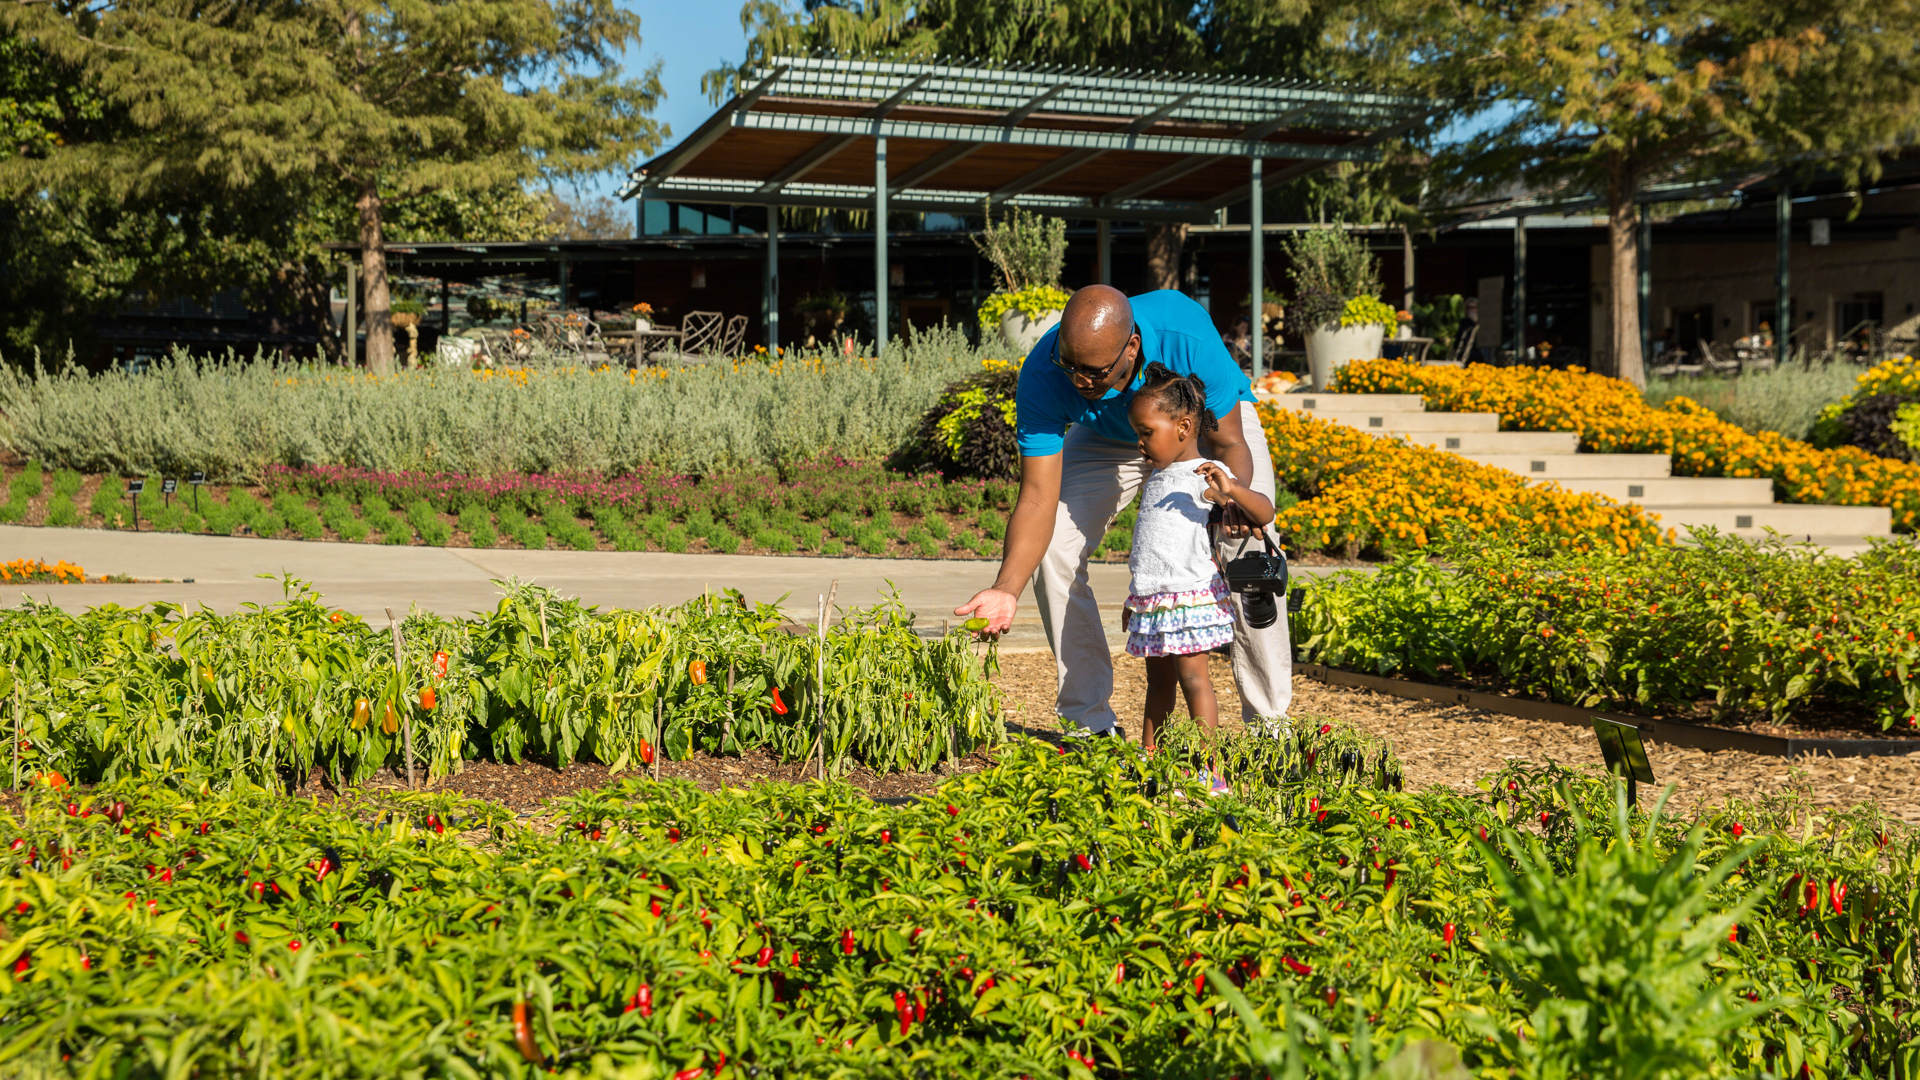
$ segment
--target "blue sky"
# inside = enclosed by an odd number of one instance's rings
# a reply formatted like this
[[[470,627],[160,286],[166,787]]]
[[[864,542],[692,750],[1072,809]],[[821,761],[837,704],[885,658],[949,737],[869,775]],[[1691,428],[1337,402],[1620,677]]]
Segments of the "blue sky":
[[[627,52],[624,61],[628,73],[637,75],[657,60],[663,63],[661,77],[666,94],[654,118],[670,126],[673,133],[666,145],[686,136],[713,110],[700,88],[700,75],[725,61],[738,63],[744,54],[745,38],[739,23],[740,0],[634,0],[633,8],[641,18],[641,48]],[[607,177],[595,185],[596,190],[612,193],[624,177]]]

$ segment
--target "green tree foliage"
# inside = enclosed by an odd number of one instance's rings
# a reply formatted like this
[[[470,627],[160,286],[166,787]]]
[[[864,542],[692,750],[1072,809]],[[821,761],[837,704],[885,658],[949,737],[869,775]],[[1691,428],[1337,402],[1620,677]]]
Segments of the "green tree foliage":
[[[659,130],[648,116],[660,93],[656,68],[633,80],[620,75],[620,53],[638,42],[639,19],[608,0],[449,0],[439,3],[328,0],[307,4],[207,8],[190,0],[125,0],[73,12],[46,5],[7,5],[0,27],[37,42],[55,62],[81,72],[84,85],[125,125],[116,138],[58,144],[42,154],[0,160],[0,180],[17,192],[94,185],[114,200],[148,197],[183,185],[230,194],[292,189],[301,207],[349,199],[365,275],[369,366],[384,371],[393,363],[385,244],[395,223],[389,206],[433,192],[518,193],[521,181],[598,173],[657,145]]]
[[[1407,77],[1467,118],[1493,118],[1483,131],[1439,151],[1435,172],[1452,191],[1487,191],[1519,180],[1535,188],[1602,197],[1608,206],[1612,293],[1611,328],[1617,375],[1644,386],[1636,297],[1636,198],[1649,183],[1704,178],[1795,159],[1811,164],[1838,158],[1858,172],[1872,170],[1875,156],[1916,133],[1920,88],[1910,69],[1920,30],[1920,10],[1911,4],[1858,0],[1817,0],[1795,4],[1762,4],[1744,0],[1479,0],[1442,5],[1416,0],[1383,0],[1359,7],[1346,35],[1379,73]]]

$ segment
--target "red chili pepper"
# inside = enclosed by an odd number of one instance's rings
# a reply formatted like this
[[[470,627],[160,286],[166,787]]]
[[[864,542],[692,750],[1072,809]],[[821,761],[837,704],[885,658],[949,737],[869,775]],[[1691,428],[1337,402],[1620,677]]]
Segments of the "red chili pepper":
[[[419,697],[419,702],[422,710],[431,711],[437,706],[437,696],[433,687],[422,688]]]
[[[1313,970],[1311,966],[1290,956],[1282,956],[1281,963],[1298,976],[1309,976]]]
[[[1325,993],[1325,999],[1330,1006],[1337,1004],[1338,998],[1338,993],[1336,989],[1332,987],[1328,987]]]
[[[674,1074],[674,1080],[698,1080],[705,1075],[706,1071],[704,1067],[695,1067],[678,1072]]]
[[[1084,872],[1092,870],[1092,864],[1089,858],[1086,854],[1075,854],[1075,860],[1080,870]]]
[[[534,1041],[528,1014],[527,1002],[523,1000],[515,1000],[513,1007],[513,1029],[516,1046],[526,1061],[540,1065],[544,1060]]]
[[[1847,892],[1847,887],[1845,883],[1837,880],[1831,883],[1829,899],[1833,913],[1837,915],[1842,914],[1845,899]]]
[[[1739,928],[1737,923],[1731,925],[1726,939],[1731,943],[1738,943]]]
[[[1194,991],[1197,996],[1204,996],[1206,980],[1204,973],[1194,977]]]
[[[648,741],[643,739],[640,743],[640,757],[643,763],[650,765],[655,761],[655,753],[653,745]]]
[[[1745,834],[1744,826],[1740,823],[1736,822],[1732,824],[1731,831],[1734,838],[1739,839]]]
[[[890,829],[882,829],[880,835],[880,839],[883,844],[890,844],[892,841],[892,835]]]
[[[626,1004],[622,1012],[629,1012],[638,1011],[643,1018],[651,1017],[653,1009],[652,997],[650,985],[642,983]]]
[[[679,843],[682,838],[681,830],[676,827],[670,827],[666,833],[666,837],[670,843]]]
[[[23,952],[14,965],[13,971],[16,977],[24,975],[31,968],[31,957],[30,953]]]
[[[756,962],[758,966],[766,967],[771,965],[774,956],[774,952],[770,946],[763,946],[756,955]]]
[[[773,712],[778,715],[784,715],[788,713],[788,708],[781,698],[779,689],[776,687],[771,689]]]
[[[704,685],[708,682],[706,664],[704,660],[694,660],[689,663],[688,671],[690,680],[695,686]]]
[[[1443,929],[1443,942],[1449,945],[1453,944],[1456,937],[1456,926],[1452,923],[1445,923]]]
[[[851,956],[855,954],[857,947],[857,942],[853,931],[850,928],[843,931],[842,942],[843,955]]]
[[[448,672],[449,654],[443,651],[436,651],[433,655],[432,660],[435,677],[444,680],[447,676]]]

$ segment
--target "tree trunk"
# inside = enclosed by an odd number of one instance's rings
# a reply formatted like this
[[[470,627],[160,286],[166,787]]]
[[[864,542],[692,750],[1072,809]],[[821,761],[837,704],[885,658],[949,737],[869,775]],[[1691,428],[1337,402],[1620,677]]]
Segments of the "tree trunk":
[[[1148,286],[1150,290],[1175,289],[1179,287],[1181,255],[1189,229],[1186,223],[1163,223],[1152,226],[1148,235]]]
[[[1610,165],[1608,231],[1610,255],[1611,311],[1610,323],[1616,376],[1639,389],[1646,388],[1638,304],[1638,280],[1639,274],[1637,238],[1638,210],[1634,199],[1637,187],[1636,178],[1623,160],[1616,156]]]
[[[370,184],[364,187],[356,202],[359,218],[359,240],[361,248],[364,307],[363,319],[366,337],[366,366],[373,374],[386,374],[392,372],[394,355],[389,285],[381,219],[381,201],[376,188]]]

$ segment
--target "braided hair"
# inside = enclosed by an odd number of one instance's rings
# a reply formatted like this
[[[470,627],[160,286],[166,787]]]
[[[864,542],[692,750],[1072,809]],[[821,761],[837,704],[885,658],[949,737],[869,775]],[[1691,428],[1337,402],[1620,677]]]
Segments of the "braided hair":
[[[1156,361],[1145,367],[1143,384],[1137,393],[1153,401],[1163,414],[1174,419],[1191,416],[1195,418],[1197,435],[1219,430],[1218,419],[1206,404],[1204,381],[1197,375],[1179,375],[1162,363]]]

